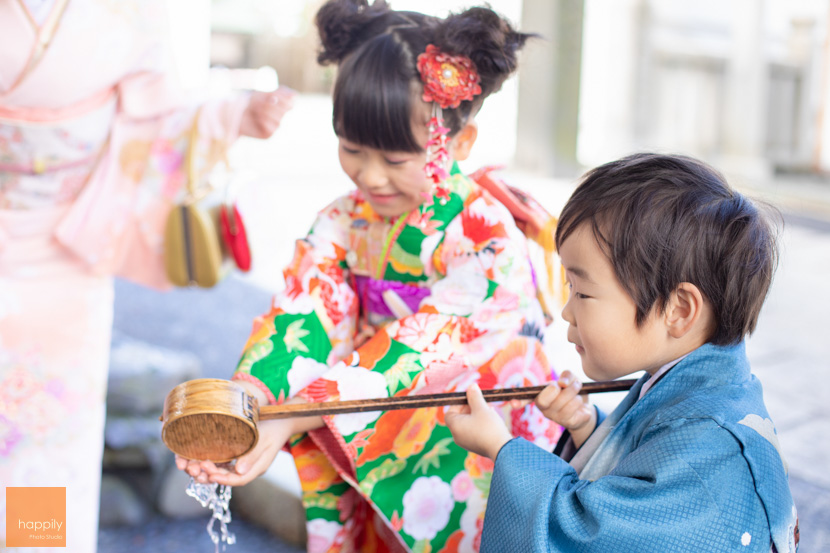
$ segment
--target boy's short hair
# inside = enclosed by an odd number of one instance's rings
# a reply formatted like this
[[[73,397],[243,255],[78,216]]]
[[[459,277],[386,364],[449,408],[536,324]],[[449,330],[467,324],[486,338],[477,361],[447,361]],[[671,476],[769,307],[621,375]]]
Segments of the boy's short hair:
[[[629,156],[600,166],[586,173],[561,213],[555,236],[557,249],[583,223],[590,224],[599,245],[609,258],[618,279],[633,299],[637,307],[636,324],[641,325],[655,306],[664,309],[673,291],[683,282],[694,283],[711,304],[717,326],[708,341],[717,345],[736,344],[754,330],[777,264],[777,225],[752,202],[729,186],[721,174],[703,162],[685,156],[644,153]],[[766,205],[770,215],[779,213]]]

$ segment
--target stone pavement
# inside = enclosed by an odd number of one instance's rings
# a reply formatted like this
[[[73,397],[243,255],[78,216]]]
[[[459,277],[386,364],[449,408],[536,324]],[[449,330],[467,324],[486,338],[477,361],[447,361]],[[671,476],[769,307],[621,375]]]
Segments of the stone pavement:
[[[99,532],[98,553],[123,553],[127,551],[131,553],[208,553],[216,550],[206,531],[207,517],[203,519],[195,518],[180,520],[154,516],[142,525],[103,528]],[[233,520],[229,526],[230,531],[236,535],[236,543],[225,548],[226,553],[303,553],[306,549],[286,543],[263,528],[245,520]]]
[[[213,290],[179,290],[162,294],[125,283],[117,284],[115,331],[146,342],[195,352],[203,360],[205,376],[225,378],[231,373],[254,316],[267,310],[269,295],[282,286],[281,269],[290,259],[294,240],[308,229],[318,209],[352,186],[339,170],[327,99],[320,97],[299,97],[295,110],[285,118],[282,129],[268,143],[242,142],[231,155],[238,179],[247,183],[238,198],[252,232],[255,251],[255,269],[251,275],[232,277]],[[754,371],[764,384],[766,402],[779,434],[780,444],[788,460],[791,486],[799,509],[802,553],[830,551],[830,336],[827,315],[830,297],[830,182],[792,178],[743,188],[750,194],[770,199],[785,212],[780,266],[756,331],[747,344]],[[142,527],[101,530],[100,553],[115,552],[145,544],[148,551],[209,551],[212,544],[185,537],[208,521],[168,521],[155,517]],[[283,462],[249,488],[295,497],[295,502],[263,504],[263,513],[296,515],[296,474]],[[552,211],[558,210],[571,192],[574,183],[509,173],[509,181],[531,192]],[[553,327],[550,351],[558,368],[578,368],[578,357],[557,322]],[[265,548],[233,546],[228,551],[294,551],[275,539]],[[257,541],[257,527],[240,519],[239,528]],[[620,396],[608,394],[599,401],[611,408]],[[280,535],[297,542],[296,529]],[[251,515],[250,519],[274,528],[268,521]]]

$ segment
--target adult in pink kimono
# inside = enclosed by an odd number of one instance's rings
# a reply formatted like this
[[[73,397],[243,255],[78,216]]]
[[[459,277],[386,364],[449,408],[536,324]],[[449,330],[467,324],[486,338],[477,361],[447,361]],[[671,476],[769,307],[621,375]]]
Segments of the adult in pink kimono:
[[[0,3],[0,483],[4,486],[65,487],[67,496],[66,550],[87,553],[96,551],[106,383],[113,308],[113,278],[116,274],[153,287],[165,287],[161,258],[163,221],[183,182],[182,160],[194,116],[199,118],[198,168],[205,171],[240,134],[262,138],[270,136],[291,104],[291,91],[247,94],[198,106],[173,89],[166,50],[166,6],[161,0],[5,0]],[[0,520],[5,520],[5,492],[0,497]],[[5,525],[0,524],[0,549],[5,545]]]

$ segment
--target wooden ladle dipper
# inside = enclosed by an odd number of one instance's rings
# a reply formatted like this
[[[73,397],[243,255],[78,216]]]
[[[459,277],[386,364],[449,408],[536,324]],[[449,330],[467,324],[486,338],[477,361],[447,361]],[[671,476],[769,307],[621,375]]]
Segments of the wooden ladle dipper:
[[[466,404],[465,392],[429,394],[360,400],[264,406],[260,408],[256,399],[245,392],[243,388],[234,382],[220,379],[197,379],[182,383],[171,390],[165,399],[162,420],[162,440],[172,452],[188,459],[227,462],[243,455],[254,447],[258,440],[257,424],[260,420],[414,408],[460,404]],[[526,400],[535,398],[546,386],[485,390],[481,391],[486,401]],[[579,394],[628,390],[636,380],[585,382]]]

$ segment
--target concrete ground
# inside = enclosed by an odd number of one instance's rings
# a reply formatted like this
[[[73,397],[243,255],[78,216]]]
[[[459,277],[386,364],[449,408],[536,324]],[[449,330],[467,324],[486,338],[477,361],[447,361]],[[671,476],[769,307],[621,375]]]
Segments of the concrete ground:
[[[267,310],[270,294],[282,286],[281,269],[290,258],[294,240],[308,229],[317,210],[351,186],[339,169],[330,122],[328,100],[320,97],[300,97],[279,133],[267,143],[244,141],[231,154],[238,181],[245,183],[238,198],[251,230],[255,257],[254,271],[249,275],[232,277],[211,290],[177,290],[167,293],[149,291],[127,283],[117,284],[115,331],[152,344],[193,351],[203,360],[205,376],[225,378],[231,374],[253,317]],[[799,179],[782,179],[745,188],[748,193],[770,199],[785,212],[780,266],[756,331],[747,344],[753,369],[764,385],[765,399],[789,465],[790,483],[800,515],[801,553],[830,551],[830,364],[830,336],[827,315],[830,298],[830,182]],[[176,521],[155,517],[144,526],[101,529],[99,553],[129,550],[163,552],[212,551],[207,535],[198,538],[208,519]],[[253,515],[232,523],[237,526],[239,543],[227,551],[294,551],[299,550],[256,525],[264,521]],[[553,212],[559,209],[573,188],[573,182],[543,179],[515,173],[509,175],[510,181],[530,191]],[[250,487],[296,495],[296,474],[283,462]],[[577,355],[564,340],[562,327],[554,324],[550,350],[558,369],[579,367]],[[287,502],[267,511],[296,511],[296,503]],[[295,528],[279,535],[290,541],[302,541]],[[620,396],[609,393],[599,401],[611,408]],[[470,171],[486,159],[461,167]],[[242,545],[245,535],[250,535],[248,545]]]

